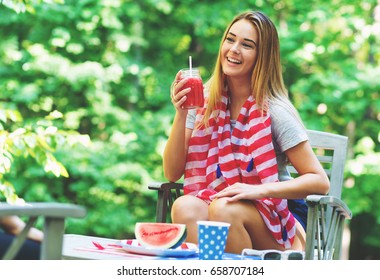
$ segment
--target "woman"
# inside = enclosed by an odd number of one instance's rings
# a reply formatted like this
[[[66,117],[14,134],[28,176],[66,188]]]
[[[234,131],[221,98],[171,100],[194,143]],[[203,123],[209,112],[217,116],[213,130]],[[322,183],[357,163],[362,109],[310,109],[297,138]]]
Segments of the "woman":
[[[12,243],[16,236],[21,233],[26,224],[17,216],[2,216],[0,219],[0,259],[2,258],[9,247]],[[43,232],[36,228],[32,227],[29,231],[26,239],[23,245],[18,253],[15,257],[15,259],[20,260],[36,260],[40,259],[41,244],[43,237]]]
[[[171,98],[176,110],[171,132],[163,156],[164,174],[169,181],[178,181],[184,174],[184,187],[185,195],[176,200],[172,209],[172,222],[187,224],[188,234],[187,242],[197,242],[197,220],[213,220],[231,223],[225,251],[240,254],[243,248],[291,250],[304,250],[307,208],[303,200],[308,194],[326,194],[329,189],[329,180],[310,147],[305,129],[296,111],[288,99],[287,91],[284,85],[281,71],[279,41],[275,26],[267,16],[260,12],[244,12],[235,17],[226,30],[221,42],[220,49],[213,74],[205,86],[205,106],[197,110],[185,110],[182,106],[190,89],[181,89],[187,79],[182,79],[179,71],[171,88]],[[287,160],[296,168],[300,176],[292,180],[286,169]]]

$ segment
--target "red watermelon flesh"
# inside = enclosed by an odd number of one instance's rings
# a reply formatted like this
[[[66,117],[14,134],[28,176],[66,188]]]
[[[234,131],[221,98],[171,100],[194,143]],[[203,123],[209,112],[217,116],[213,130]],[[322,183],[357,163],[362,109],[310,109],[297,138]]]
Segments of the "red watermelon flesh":
[[[181,245],[184,241],[186,237],[186,225],[182,224],[162,223],[136,223],[135,228],[135,236],[137,240],[141,245],[145,247],[167,249],[171,248],[173,249]]]

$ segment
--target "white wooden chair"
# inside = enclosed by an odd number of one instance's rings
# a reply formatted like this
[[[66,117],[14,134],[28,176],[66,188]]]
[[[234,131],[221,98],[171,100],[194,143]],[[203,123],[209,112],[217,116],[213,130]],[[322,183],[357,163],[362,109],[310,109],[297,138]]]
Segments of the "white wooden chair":
[[[346,219],[351,219],[352,215],[350,210],[341,198],[344,174],[344,169],[347,151],[348,138],[345,136],[324,132],[312,130],[308,130],[309,141],[319,160],[326,172],[330,180],[330,190],[328,195],[310,195],[305,199],[308,206],[308,214],[306,244],[305,259],[317,259],[322,260],[337,259],[341,258],[343,228]],[[165,222],[170,221],[170,210],[174,200],[181,195],[183,186],[181,183],[167,182],[153,182],[147,188],[157,191],[158,195],[156,213],[156,222]],[[287,167],[294,178],[297,176],[297,171],[291,166]]]
[[[60,203],[34,202],[36,203],[27,203],[27,205],[11,205],[7,203],[0,203],[0,216],[5,216],[16,215],[20,217],[28,217],[28,220],[24,229],[13,241],[13,242],[3,256],[4,260],[14,259],[26,239],[28,231],[35,225],[35,223],[40,216],[44,221],[44,229],[43,227],[44,237],[41,245],[40,260],[57,260],[62,259],[63,238],[65,225],[65,219],[70,217],[75,218],[81,218],[85,216],[86,212],[85,208],[77,205]]]

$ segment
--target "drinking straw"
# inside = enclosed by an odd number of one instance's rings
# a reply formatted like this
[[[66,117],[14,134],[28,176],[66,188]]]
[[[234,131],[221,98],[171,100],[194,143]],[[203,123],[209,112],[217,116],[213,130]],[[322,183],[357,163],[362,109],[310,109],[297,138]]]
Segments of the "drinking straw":
[[[192,76],[192,58],[193,57],[189,56],[189,64],[190,76]]]

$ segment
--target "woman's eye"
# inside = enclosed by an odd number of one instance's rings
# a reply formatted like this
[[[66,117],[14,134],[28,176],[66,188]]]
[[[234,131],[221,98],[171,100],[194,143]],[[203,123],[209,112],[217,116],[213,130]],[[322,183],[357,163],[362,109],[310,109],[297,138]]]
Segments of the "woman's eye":
[[[253,46],[249,44],[243,43],[243,46],[249,48],[253,48]]]
[[[226,37],[226,41],[230,42],[234,42],[234,39],[230,37]]]

